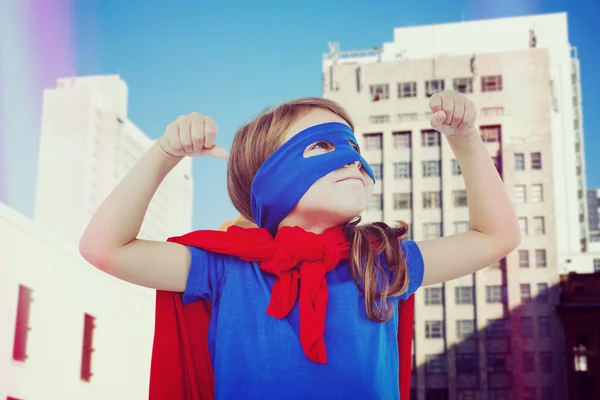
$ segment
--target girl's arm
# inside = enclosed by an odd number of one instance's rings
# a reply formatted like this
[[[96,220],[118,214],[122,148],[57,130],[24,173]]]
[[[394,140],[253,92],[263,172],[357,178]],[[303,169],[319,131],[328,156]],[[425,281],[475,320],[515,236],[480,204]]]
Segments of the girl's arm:
[[[190,262],[190,253],[186,247],[175,243],[141,240],[137,238],[149,203],[163,180],[184,156],[208,155],[215,157],[227,157],[227,152],[214,144],[217,130],[213,120],[195,113],[188,116],[181,117],[168,126],[163,137],[156,142],[98,208],[81,237],[79,248],[83,257],[94,266],[116,277],[135,284],[161,290],[178,291],[185,290]]]
[[[430,107],[432,111],[431,124],[437,130],[445,134],[461,168],[466,187],[471,227],[471,231],[424,241],[418,243],[424,260],[424,286],[451,280],[473,273],[501,259],[514,250],[520,243],[520,231],[514,209],[505,188],[475,125],[476,110],[474,104],[461,94],[448,90],[431,96]]]

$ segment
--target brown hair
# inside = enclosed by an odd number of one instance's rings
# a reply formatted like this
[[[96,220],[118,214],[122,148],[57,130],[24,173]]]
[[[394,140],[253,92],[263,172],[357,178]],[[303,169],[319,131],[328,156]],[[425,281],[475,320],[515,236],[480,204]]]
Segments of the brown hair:
[[[382,222],[360,225],[358,217],[346,224],[344,231],[351,245],[350,267],[353,278],[358,288],[364,293],[366,312],[369,318],[383,323],[392,317],[394,309],[388,299],[406,292],[408,285],[407,268],[397,239],[407,232],[407,225],[401,221],[399,227],[391,227]],[[345,110],[335,102],[322,98],[302,98],[281,105],[273,109],[263,111],[257,118],[239,129],[233,141],[229,159],[227,182],[229,194],[234,205],[244,218],[253,222],[250,195],[252,181],[259,168],[268,157],[283,144],[286,133],[294,122],[315,108],[332,112],[347,122],[350,127],[354,129],[353,123]],[[382,265],[386,265],[390,273],[389,277]],[[385,263],[380,262],[381,256],[385,257]]]

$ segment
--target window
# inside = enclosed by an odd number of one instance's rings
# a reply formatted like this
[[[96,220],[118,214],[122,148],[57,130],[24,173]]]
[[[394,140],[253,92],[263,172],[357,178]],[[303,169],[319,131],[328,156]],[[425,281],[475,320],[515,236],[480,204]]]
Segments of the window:
[[[441,223],[435,222],[433,223],[424,223],[423,226],[423,235],[425,240],[435,238],[441,237]]]
[[[388,115],[375,115],[369,117],[371,125],[372,124],[390,123],[390,116]]]
[[[581,344],[574,346],[573,350],[574,356],[574,368],[576,372],[584,372],[588,370],[587,355],[587,350],[586,345]]]
[[[498,373],[503,372],[508,372],[508,355],[504,353],[487,353],[487,362],[490,372]]]
[[[394,177],[394,179],[407,179],[411,178],[411,164],[408,162],[395,162],[397,163],[393,163]]]
[[[524,171],[525,169],[525,158],[524,153],[515,153],[514,157],[515,163],[515,170],[518,171]]]
[[[544,317],[538,317],[538,336],[541,337],[550,337],[550,318],[548,317],[542,316]]]
[[[533,323],[533,318],[531,317],[521,317],[521,333],[522,337],[527,338],[531,338],[534,336]]]
[[[491,76],[482,76],[481,81],[481,88],[482,92],[501,91],[502,89],[502,75],[493,75]]]
[[[535,370],[535,362],[534,353],[532,352],[523,352],[523,368],[525,372],[534,372]]]
[[[393,145],[394,149],[400,149],[404,148],[406,149],[411,148],[411,132],[409,131],[407,132],[393,132]]]
[[[510,324],[508,319],[503,318],[501,319],[487,319],[487,326],[486,333],[488,338],[504,338],[510,336]]]
[[[501,130],[500,126],[496,125],[492,126],[482,126],[480,127],[480,131],[483,142],[491,143],[495,143],[500,142],[501,134]]]
[[[393,206],[394,210],[405,209],[411,209],[412,207],[412,193],[408,192],[410,193],[394,193],[393,196]]]
[[[548,284],[546,283],[538,283],[537,286],[537,298],[538,302],[547,302],[549,301],[549,297]]]
[[[445,81],[442,79],[439,79],[435,80],[429,80],[425,82],[426,86],[426,95],[427,97],[431,97],[435,93],[444,91],[445,87]]]
[[[428,287],[430,288],[425,288],[425,304],[428,305],[442,305],[443,303],[443,289],[440,287]]]
[[[367,206],[367,211],[381,211],[383,208],[383,198],[382,194],[373,194],[369,201],[369,203]]]
[[[456,323],[457,334],[457,338],[461,339],[465,339],[469,338],[473,336],[475,332],[474,320],[457,320]]]
[[[506,287],[499,285],[487,285],[486,288],[486,303],[503,303],[506,298]]]
[[[502,107],[483,107],[485,108],[481,108],[480,116],[500,116],[504,115],[504,108]]]
[[[541,184],[533,184],[531,188],[531,202],[542,202],[543,200],[543,185]]]
[[[526,186],[524,185],[515,185],[514,191],[515,197],[515,202],[518,203],[526,203]]]
[[[544,373],[552,373],[553,369],[552,354],[550,351],[542,351],[539,353],[540,359],[540,370]]]
[[[452,159],[454,160],[451,160],[451,172],[453,176],[463,175],[461,170],[457,160],[456,159]]]
[[[532,152],[531,155],[531,168],[534,170],[538,170],[542,169],[542,164],[541,153],[539,152]]]
[[[593,259],[593,265],[594,273],[599,273],[600,271],[600,259]]]
[[[435,191],[431,191],[427,192],[423,192],[422,194],[423,198],[423,208],[426,209],[437,208],[441,208],[441,192]]]
[[[454,229],[454,233],[460,233],[469,231],[471,229],[469,221],[455,221],[454,223],[453,221]]]
[[[520,285],[520,291],[521,303],[527,304],[526,303],[531,303],[531,285],[528,283],[523,283],[521,284]]]
[[[436,320],[432,321],[425,321],[425,332],[426,338],[443,338],[443,326],[442,321]]]
[[[544,249],[536,249],[535,251],[536,267],[539,268],[546,268],[547,266],[546,250]]]
[[[537,236],[544,235],[545,233],[545,221],[543,216],[539,216],[537,217],[533,217],[533,235]]]
[[[401,122],[416,121],[419,119],[418,114],[419,113],[401,113],[397,115],[398,121]]]
[[[370,134],[364,134],[365,142],[365,149],[366,151],[373,150],[381,150],[382,148],[382,134],[380,133],[374,133]]]
[[[454,207],[467,207],[467,195],[466,190],[453,190],[453,201]]]
[[[375,179],[378,180],[382,180],[383,178],[383,165],[379,163],[377,164],[371,164],[371,168]]]
[[[474,290],[473,286],[456,286],[455,289],[456,305],[469,305],[474,303]]]
[[[527,218],[525,217],[519,217],[518,220],[519,227],[520,229],[520,233],[524,236],[528,235],[528,229]]]
[[[472,78],[455,78],[453,81],[453,86],[455,91],[461,93],[472,93],[473,89],[472,88]]]
[[[27,343],[28,333],[30,329],[29,325],[30,307],[32,299],[32,290],[29,288],[19,284],[17,312],[15,328],[15,333],[13,347],[13,359],[17,361],[24,362],[27,358]]]
[[[456,359],[456,366],[458,374],[473,374],[478,373],[479,369],[478,360],[478,354],[457,354]]]
[[[389,99],[389,85],[387,84],[376,84],[370,86],[370,93],[373,100],[382,100]]]
[[[527,250],[520,250],[518,251],[519,261],[519,267],[522,268],[529,268],[529,251]]]
[[[422,147],[435,147],[440,145],[440,133],[434,130],[423,130],[421,133],[421,143]]]
[[[426,373],[429,374],[442,373],[446,373],[447,368],[446,367],[446,358],[444,354],[439,354],[435,355],[426,355]]]
[[[398,83],[398,98],[412,98],[417,96],[417,86],[416,82],[400,82],[402,83]]]
[[[422,163],[423,177],[439,177],[440,175],[440,161],[438,160],[431,160],[427,161],[423,161]]]
[[[96,326],[95,323],[95,317],[85,313],[84,320],[84,327],[83,346],[82,350],[81,373],[81,379],[85,381],[89,382],[92,376],[91,366],[92,358],[92,354],[94,350],[93,345],[93,332]]]

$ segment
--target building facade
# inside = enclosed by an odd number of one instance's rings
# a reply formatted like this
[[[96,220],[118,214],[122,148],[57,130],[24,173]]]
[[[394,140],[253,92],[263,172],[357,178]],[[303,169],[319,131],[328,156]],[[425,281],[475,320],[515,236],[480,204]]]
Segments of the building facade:
[[[0,397],[19,399],[146,399],[148,394],[150,362],[154,328],[154,292],[116,279],[90,266],[80,255],[75,245],[0,203],[0,306]]]
[[[600,249],[600,189],[589,189],[587,192],[588,218],[591,245]]]
[[[35,216],[35,220],[74,243],[78,242],[94,211],[154,142],[127,119],[128,89],[125,82],[117,75],[68,78],[58,79],[56,88],[45,90],[40,140]],[[193,182],[191,172],[191,159],[185,157],[166,178],[159,188],[149,207],[140,236],[145,239],[162,240],[191,230],[192,200]]]
[[[394,29],[394,41],[372,50],[341,52],[335,43],[323,61],[323,96],[343,105],[354,119],[358,141],[377,178],[372,201],[363,217],[367,221],[408,222],[410,238],[421,240],[458,233],[470,229],[465,187],[458,164],[446,140],[429,126],[428,96],[448,88],[464,93],[479,107],[478,124],[485,145],[514,201],[523,237],[520,247],[502,261],[470,276],[419,290],[416,300],[413,393],[414,399],[493,400],[516,398],[549,400],[566,398],[564,358],[562,338],[556,307],[558,301],[560,260],[568,255],[587,252],[587,220],[584,194],[585,183],[578,60],[568,40],[566,14],[547,15]]]
[[[575,400],[600,399],[600,274],[574,274],[561,275],[561,297],[559,310],[563,323],[564,330],[568,388],[568,400]]]
[[[0,203],[0,397],[16,399],[147,399],[153,335],[155,291],[118,280],[92,267],[80,255],[77,248],[80,235],[98,206],[151,145],[152,141],[127,119],[127,85],[117,75],[60,79],[57,88],[45,91],[44,98],[35,220],[31,221]],[[169,175],[159,189],[150,206],[139,236],[145,239],[162,240],[191,230],[192,185],[191,161],[185,158]]]

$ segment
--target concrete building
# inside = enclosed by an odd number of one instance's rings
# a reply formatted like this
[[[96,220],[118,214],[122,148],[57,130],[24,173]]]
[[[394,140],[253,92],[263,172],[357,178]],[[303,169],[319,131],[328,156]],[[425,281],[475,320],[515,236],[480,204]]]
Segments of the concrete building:
[[[419,241],[470,229],[464,184],[459,167],[447,142],[429,126],[428,96],[449,87],[465,94],[479,107],[478,124],[486,146],[515,202],[523,237],[520,248],[501,261],[471,276],[419,290],[416,300],[413,399],[494,400],[514,398],[556,400],[566,398],[564,355],[563,340],[556,308],[559,289],[559,266],[570,256],[586,253],[588,245],[579,68],[576,49],[569,43],[566,13],[394,29],[394,41],[372,50],[341,52],[335,42],[323,59],[323,96],[341,103],[354,119],[358,140],[378,179],[371,205],[363,216],[366,221],[380,220],[390,223],[401,219],[410,225],[409,236]]]
[[[57,88],[44,91],[35,215],[35,220],[73,243],[77,243],[90,218],[101,203],[151,145],[153,141],[138,129],[127,117],[128,87],[118,75],[69,78],[58,79]],[[167,176],[150,205],[140,237],[147,239],[159,240],[191,230],[192,196],[191,160],[186,158]]]
[[[0,204],[0,353],[0,397],[19,399],[147,399],[152,345],[154,329],[154,292],[118,280],[90,266],[80,256],[76,246],[4,205]]]
[[[154,291],[117,280],[93,268],[79,255],[77,244],[82,231],[101,202],[150,146],[152,141],[127,119],[127,86],[118,76],[58,79],[58,88],[45,91],[44,98],[35,222],[0,204],[0,395],[16,399],[147,399],[154,324]],[[186,159],[176,167],[161,186],[151,204],[140,234],[141,238],[159,240],[191,230],[192,181],[190,160]]]
[[[590,244],[595,250],[597,247],[600,252],[600,189],[589,189],[587,192],[588,218],[589,229],[590,237]]]
[[[600,370],[597,366],[600,362],[600,274],[596,273],[590,274],[573,274],[561,275],[561,296],[559,312],[563,321],[564,330],[568,388],[568,400],[577,400],[596,399],[600,398]]]
[[[586,252],[579,252],[564,254],[559,260],[559,269],[560,273],[565,275],[574,273],[585,274],[596,273],[600,272],[600,190],[596,189],[589,189],[587,192],[587,210],[589,233],[588,247]]]

